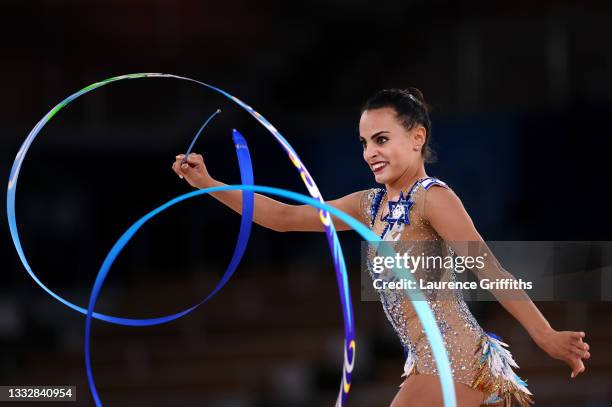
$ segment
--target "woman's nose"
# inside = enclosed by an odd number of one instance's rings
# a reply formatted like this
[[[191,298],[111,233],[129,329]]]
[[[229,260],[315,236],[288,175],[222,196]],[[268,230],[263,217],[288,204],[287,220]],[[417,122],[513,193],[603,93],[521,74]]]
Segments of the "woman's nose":
[[[376,148],[370,146],[366,146],[364,150],[364,157],[366,161],[368,161],[376,157],[377,156],[377,152]]]

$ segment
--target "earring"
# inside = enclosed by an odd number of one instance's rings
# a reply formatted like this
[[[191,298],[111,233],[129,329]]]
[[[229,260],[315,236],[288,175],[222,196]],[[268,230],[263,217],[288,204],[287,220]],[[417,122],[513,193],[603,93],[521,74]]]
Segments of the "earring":
[[[422,146],[415,146],[414,149],[414,151],[419,151],[421,147]]]

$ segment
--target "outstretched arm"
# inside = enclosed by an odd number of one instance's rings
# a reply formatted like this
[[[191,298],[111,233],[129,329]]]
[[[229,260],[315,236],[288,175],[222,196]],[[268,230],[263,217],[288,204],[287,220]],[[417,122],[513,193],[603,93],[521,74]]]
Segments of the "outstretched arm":
[[[582,340],[585,336],[585,332],[561,331],[554,330],[546,319],[523,290],[515,290],[513,294],[513,300],[504,299],[495,295],[503,307],[525,328],[536,344],[552,357],[566,362],[572,370],[571,377],[573,378],[584,371],[585,367],[582,359],[590,358],[589,345]],[[459,199],[452,190],[440,187],[434,187],[426,192],[424,208],[424,216],[440,236],[446,241],[450,243],[459,255],[466,255],[463,245],[453,245],[453,242],[466,242],[473,241],[482,242],[482,246],[486,252],[486,262],[487,274],[500,277],[512,277],[510,273],[504,270],[487,247]]]
[[[253,221],[261,226],[280,232],[295,231],[325,231],[319,216],[318,210],[307,205],[291,205],[272,199],[260,194],[254,194],[254,202]],[[192,186],[199,189],[227,185],[212,178],[209,174],[202,155],[191,153],[186,164],[181,164],[184,155],[177,155],[172,168],[179,177],[184,179]],[[363,190],[326,203],[345,212],[351,216],[359,220],[359,203]],[[236,212],[240,214],[242,209],[242,191],[220,191],[210,194],[215,198]],[[350,230],[349,226],[337,218],[332,217],[337,231]]]

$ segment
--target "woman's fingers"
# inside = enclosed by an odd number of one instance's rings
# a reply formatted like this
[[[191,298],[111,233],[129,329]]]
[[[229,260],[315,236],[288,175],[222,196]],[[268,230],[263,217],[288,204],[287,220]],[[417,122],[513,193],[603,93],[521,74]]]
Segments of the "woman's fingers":
[[[204,163],[203,158],[201,155],[191,153],[186,161],[191,167],[197,167],[203,164]]]
[[[581,348],[574,346],[573,345],[570,349],[570,352],[575,356],[585,359],[587,359],[587,355],[590,353],[582,348]]]
[[[190,153],[185,162],[191,166],[196,166],[203,163],[203,156],[199,154],[194,153]],[[180,154],[176,156],[176,159],[182,162],[184,157],[184,154]]]
[[[590,357],[590,351],[589,353],[590,348],[589,344],[585,342],[585,343],[582,344],[582,347],[584,354],[582,358],[585,359],[589,359]]]
[[[586,343],[572,343],[570,346],[571,349],[575,349],[579,351],[584,352],[588,351],[590,348],[588,344]]]
[[[570,366],[572,369],[571,378],[575,378],[580,373],[584,372],[585,368],[585,367],[580,357],[575,357],[570,359]]]
[[[186,179],[191,186],[201,185],[201,181],[209,177],[202,155],[195,153],[190,153],[185,161],[185,155],[183,154],[176,155],[175,160],[172,166],[173,171],[182,179]]]
[[[569,341],[572,346],[575,346],[585,350],[588,350],[588,345],[584,342],[583,341],[584,336],[585,336],[584,332],[571,332],[570,335]]]
[[[177,158],[173,164],[172,167],[173,171],[179,176],[179,178],[183,179],[184,177],[181,171],[180,167],[181,163],[180,164],[181,159],[178,158],[178,155]]]

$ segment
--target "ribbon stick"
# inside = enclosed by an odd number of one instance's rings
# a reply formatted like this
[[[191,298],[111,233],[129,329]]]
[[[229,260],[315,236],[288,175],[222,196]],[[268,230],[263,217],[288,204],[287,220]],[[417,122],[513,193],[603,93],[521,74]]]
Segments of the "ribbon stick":
[[[200,135],[204,129],[208,124],[216,115],[221,113],[221,109],[217,109],[214,113],[209,116],[209,117],[200,128],[193,139],[181,162],[181,164],[185,163],[194,146]]]

